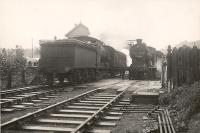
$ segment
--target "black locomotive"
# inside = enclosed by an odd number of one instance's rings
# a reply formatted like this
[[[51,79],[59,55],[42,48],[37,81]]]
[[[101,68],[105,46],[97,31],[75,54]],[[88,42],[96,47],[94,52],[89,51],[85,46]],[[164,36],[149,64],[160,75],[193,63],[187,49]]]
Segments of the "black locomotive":
[[[74,84],[91,81],[95,80],[98,77],[103,77],[114,76],[119,73],[123,72],[123,68],[126,67],[126,55],[105,44],[101,41],[95,38],[87,36],[81,36],[68,39],[57,40],[45,41],[41,41],[40,45],[41,47],[41,54],[39,62],[40,71],[44,76],[47,80],[49,84],[52,84],[55,77],[62,83],[66,78],[70,82]]]
[[[157,53],[156,49],[152,47],[147,46],[146,44],[142,42],[142,39],[136,39],[136,44],[129,44],[130,47],[129,52],[130,56],[132,60],[132,63],[129,69],[129,79],[144,80],[154,79],[156,78],[156,74],[157,68],[156,70]]]

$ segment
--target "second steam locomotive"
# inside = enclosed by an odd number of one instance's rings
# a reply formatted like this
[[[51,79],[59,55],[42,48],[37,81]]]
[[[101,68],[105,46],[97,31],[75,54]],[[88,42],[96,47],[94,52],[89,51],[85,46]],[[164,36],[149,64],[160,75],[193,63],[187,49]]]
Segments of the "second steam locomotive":
[[[52,84],[55,76],[62,84],[65,78],[70,82],[75,84],[83,82],[92,81],[99,77],[113,76],[123,72],[123,68],[126,67],[126,55],[105,44],[101,41],[97,39],[87,36],[74,37],[74,38],[58,40],[44,41],[40,43],[41,49],[41,55],[39,63],[40,70],[44,76],[47,80],[49,84]]]
[[[157,70],[156,66],[158,55],[162,53],[157,51],[156,50],[156,49],[152,47],[147,46],[146,44],[142,42],[142,39],[136,39],[136,44],[129,44],[130,47],[129,52],[130,56],[132,60],[132,63],[129,69],[129,79],[143,80],[156,79],[156,74]]]

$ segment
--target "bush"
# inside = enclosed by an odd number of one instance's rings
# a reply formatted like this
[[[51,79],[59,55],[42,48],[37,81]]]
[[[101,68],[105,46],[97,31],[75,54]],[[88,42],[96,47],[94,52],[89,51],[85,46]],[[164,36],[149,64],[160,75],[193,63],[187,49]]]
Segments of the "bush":
[[[168,105],[169,110],[173,120],[173,122],[177,131],[185,131],[190,123],[190,120],[193,119],[194,116],[200,113],[200,81],[195,83],[191,85],[186,85],[186,84],[180,87],[176,88],[169,93],[169,94],[165,92],[165,93],[160,96],[160,100],[161,104]],[[200,128],[199,126],[195,126],[199,129]],[[190,129],[187,131],[191,131]]]

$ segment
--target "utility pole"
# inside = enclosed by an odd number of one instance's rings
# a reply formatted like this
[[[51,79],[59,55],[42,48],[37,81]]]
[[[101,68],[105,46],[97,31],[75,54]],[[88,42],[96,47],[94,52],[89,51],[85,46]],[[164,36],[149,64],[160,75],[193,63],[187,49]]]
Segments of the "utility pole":
[[[32,59],[33,57],[33,37],[32,39]]]

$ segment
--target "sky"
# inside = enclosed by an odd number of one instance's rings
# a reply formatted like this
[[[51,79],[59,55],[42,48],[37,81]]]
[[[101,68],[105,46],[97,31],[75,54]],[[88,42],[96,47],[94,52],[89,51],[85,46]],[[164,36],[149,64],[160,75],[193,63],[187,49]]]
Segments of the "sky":
[[[74,27],[75,24],[82,23],[88,27],[92,36],[104,41],[117,49],[120,49],[127,45],[127,40],[134,40],[141,37],[145,43],[158,49],[166,48],[168,44],[175,45],[186,40],[191,41],[200,40],[200,0],[0,0],[0,48],[13,48],[17,45],[21,45],[24,48],[31,48],[33,42],[34,47],[39,47],[39,40],[46,39],[53,39],[55,35],[58,39],[63,39],[65,34]]]

